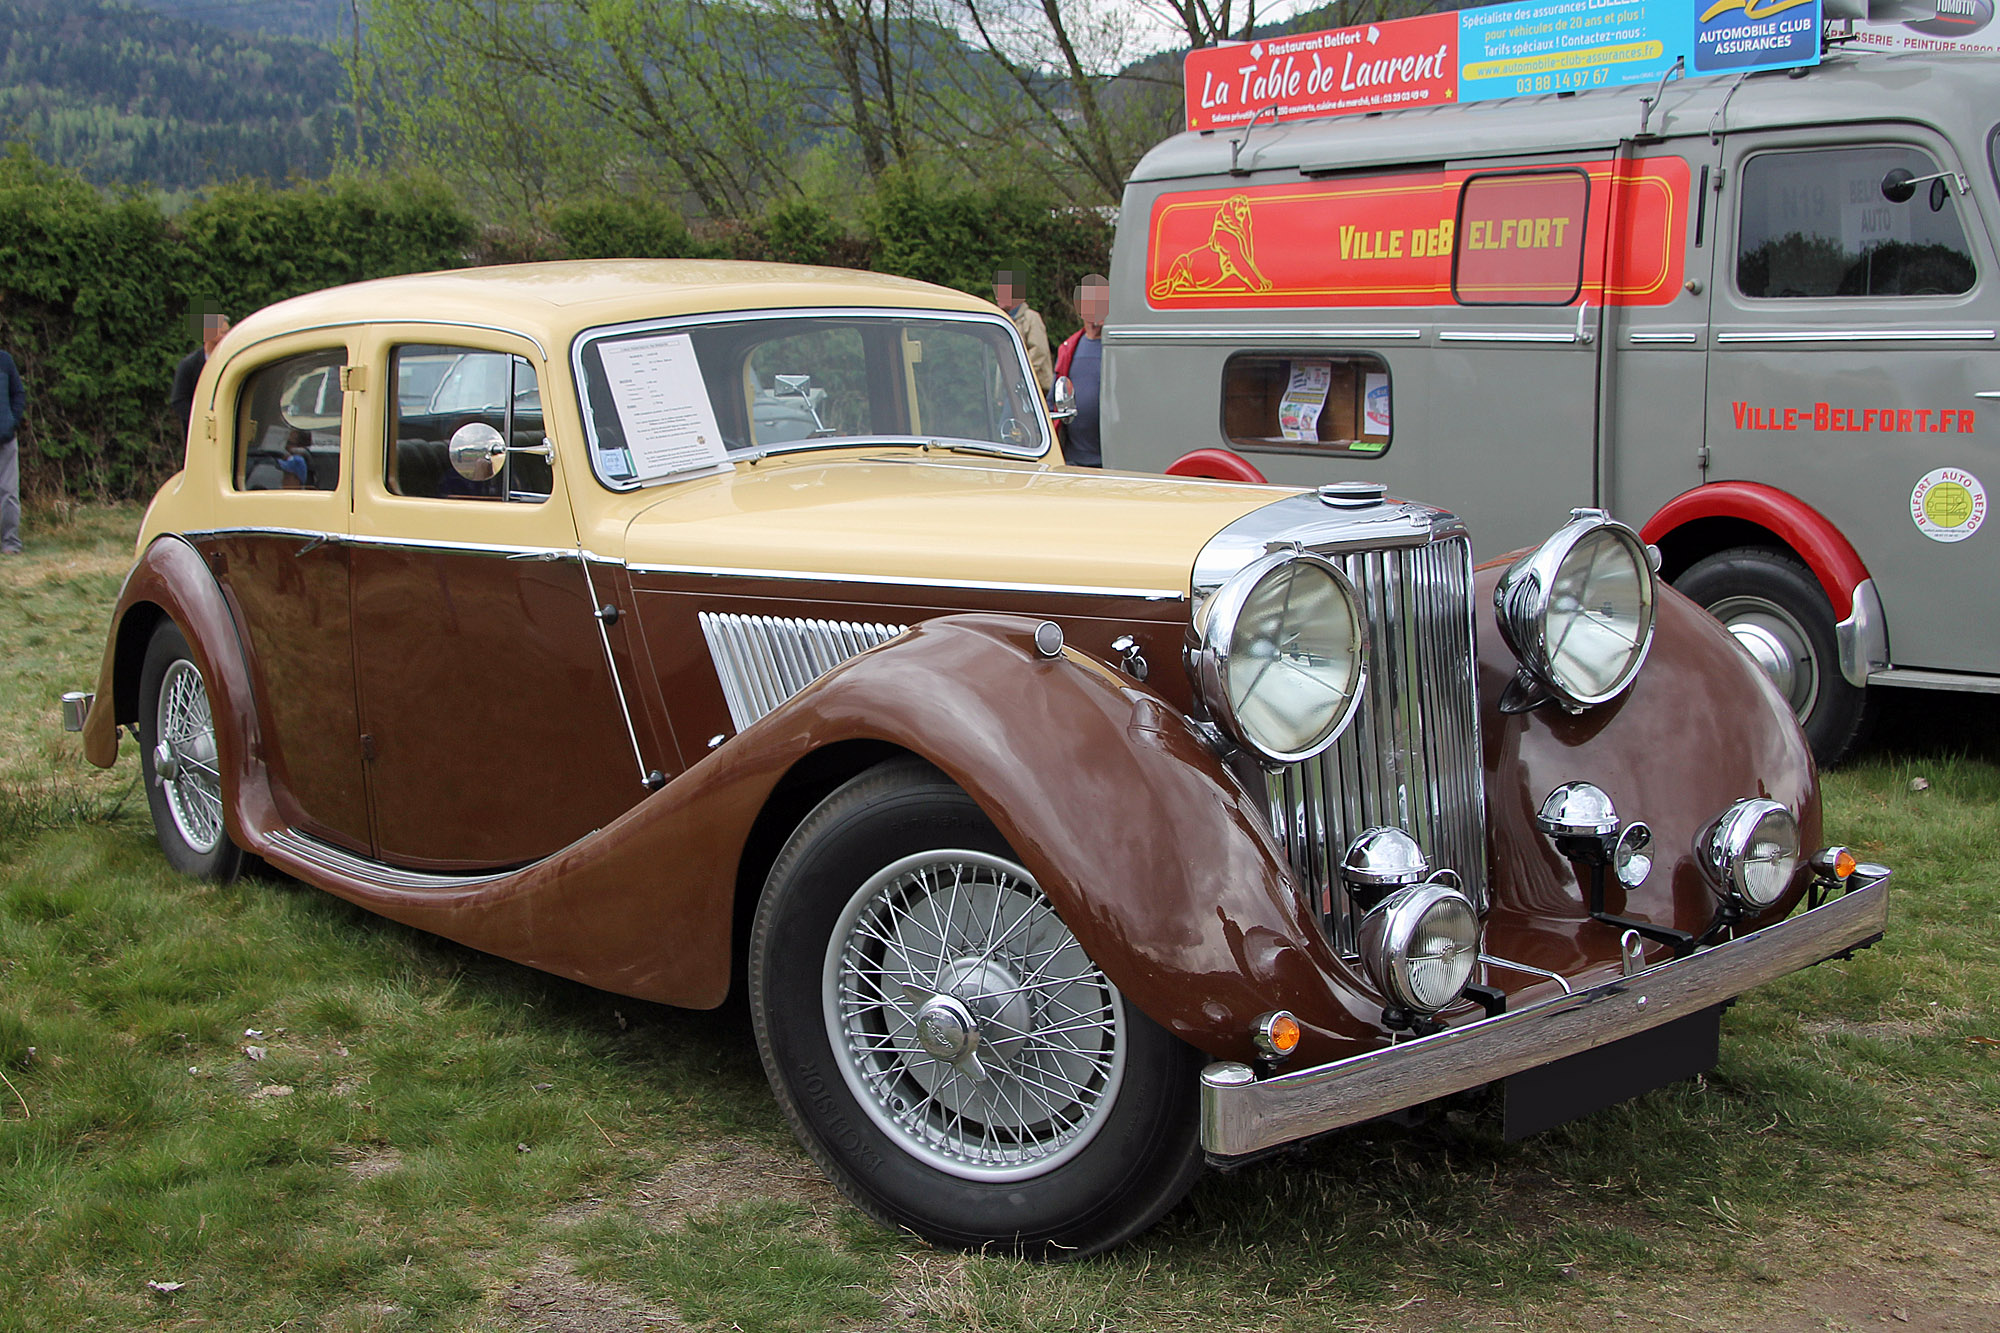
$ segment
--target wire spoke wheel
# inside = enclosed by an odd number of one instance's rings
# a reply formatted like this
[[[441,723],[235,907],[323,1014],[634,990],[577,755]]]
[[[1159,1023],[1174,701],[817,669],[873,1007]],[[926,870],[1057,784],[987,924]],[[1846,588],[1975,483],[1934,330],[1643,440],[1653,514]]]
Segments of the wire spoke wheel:
[[[905,857],[883,868],[854,893],[831,933],[823,971],[823,1012],[847,1082],[865,1113],[911,1153],[952,1174],[974,1179],[1003,1180],[1048,1170],[1083,1150],[1100,1127],[1125,1073],[1123,1005],[1115,988],[1084,952],[1025,869],[1004,858],[968,850],[936,850]]]
[[[191,849],[199,853],[212,852],[224,836],[221,785],[214,726],[208,695],[194,663],[183,659],[173,662],[161,684],[158,713],[160,734],[153,764],[176,827]]]

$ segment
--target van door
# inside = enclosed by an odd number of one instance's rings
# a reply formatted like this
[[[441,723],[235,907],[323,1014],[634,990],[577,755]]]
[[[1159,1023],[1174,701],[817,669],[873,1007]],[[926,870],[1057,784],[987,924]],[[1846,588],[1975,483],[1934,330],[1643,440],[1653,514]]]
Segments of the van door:
[[[1719,232],[1719,145],[1706,134],[1626,151],[1634,160],[1651,165],[1646,206],[1667,210],[1666,223],[1656,230],[1626,227],[1610,219],[1615,244],[1667,244],[1682,252],[1678,287],[1655,293],[1651,302],[1632,302],[1614,283],[1608,291],[1603,324],[1603,377],[1599,397],[1604,426],[1599,457],[1599,502],[1620,519],[1638,528],[1672,497],[1701,483],[1706,422],[1701,405],[1706,388],[1711,292]],[[1661,263],[1663,258],[1625,254],[1621,259],[1628,272]],[[1689,188],[1676,194],[1667,182],[1685,178]]]
[[[2000,642],[1987,618],[1967,610],[1992,604],[1995,531],[1983,532],[1986,487],[2000,480],[1995,441],[2000,405],[1980,396],[2000,389],[2000,290],[1989,218],[1980,216],[1990,181],[1965,175],[1986,165],[1962,161],[1944,137],[1914,124],[1880,125],[1730,135],[1723,146],[1730,179],[1729,262],[1714,307],[1707,417],[1712,479],[1762,482],[1804,500],[1847,536],[1873,579],[1886,617],[1891,658],[1897,667],[1973,673],[2000,672]]]

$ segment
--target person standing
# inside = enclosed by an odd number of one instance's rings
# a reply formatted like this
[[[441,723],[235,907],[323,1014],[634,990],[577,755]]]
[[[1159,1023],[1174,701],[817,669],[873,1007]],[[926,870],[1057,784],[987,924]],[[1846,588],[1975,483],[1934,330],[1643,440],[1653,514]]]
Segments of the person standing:
[[[170,409],[183,424],[185,430],[191,430],[195,393],[199,378],[208,357],[230,327],[228,316],[218,313],[207,313],[202,316],[201,345],[181,360],[175,370],[169,404]]]
[[[1037,380],[1039,389],[1045,399],[1053,385],[1054,375],[1048,339],[1043,318],[1026,303],[1024,281],[1019,270],[1001,269],[996,274],[994,285],[994,300],[1014,323],[1027,349],[1031,368]]]
[[[0,457],[0,555],[12,555],[21,553],[18,429],[25,409],[26,398],[24,385],[15,362],[8,352],[0,349],[0,376],[5,382],[4,402],[0,402]]]
[[[1069,376],[1075,399],[1075,414],[1062,428],[1065,461],[1074,466],[1102,467],[1099,409],[1102,374],[1102,335],[1110,304],[1108,278],[1092,272],[1082,279],[1076,295],[1076,307],[1083,326],[1060,346],[1053,368],[1056,376]]]

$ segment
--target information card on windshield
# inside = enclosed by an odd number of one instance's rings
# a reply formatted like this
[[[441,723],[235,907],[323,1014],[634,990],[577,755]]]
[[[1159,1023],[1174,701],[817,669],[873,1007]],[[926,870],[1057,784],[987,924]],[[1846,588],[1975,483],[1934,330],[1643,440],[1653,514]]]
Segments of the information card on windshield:
[[[728,466],[726,449],[688,333],[677,333],[652,338],[599,344],[599,352],[631,460],[633,480],[644,483],[670,476],[686,476],[723,470]]]

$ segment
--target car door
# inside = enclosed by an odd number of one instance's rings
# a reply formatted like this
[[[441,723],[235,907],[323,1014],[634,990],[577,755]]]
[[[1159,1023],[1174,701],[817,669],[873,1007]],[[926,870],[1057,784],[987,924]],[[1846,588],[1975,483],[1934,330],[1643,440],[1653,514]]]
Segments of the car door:
[[[215,530],[195,536],[241,627],[275,801],[289,825],[358,852],[370,847],[369,819],[363,779],[351,641],[348,546],[355,420],[352,396],[344,393],[351,353],[346,333],[317,332],[273,340],[238,354],[222,372],[213,423],[225,469],[216,469]]]
[[[382,371],[382,391],[369,393],[356,494],[352,560],[354,656],[376,857],[392,864],[445,871],[514,865],[544,857],[614,819],[646,793],[595,610],[614,595],[611,567],[584,569],[567,493],[574,480],[537,451],[545,440],[539,356],[532,342],[455,328],[384,332],[369,357]],[[447,457],[452,436],[469,426],[513,447],[491,479],[468,480]]]
[[[1796,495],[1832,522],[1851,541],[1877,585],[1895,666],[1966,672],[2000,672],[2000,644],[1986,618],[1966,609],[1990,604],[1994,564],[1989,533],[1980,533],[1986,487],[1998,477],[1989,393],[2000,388],[2000,291],[1992,239],[1991,193],[1977,174],[1985,163],[1962,161],[1946,138],[1914,124],[1877,124],[1732,135],[1724,144],[1734,194],[1731,274],[1717,285],[1707,414],[1713,478],[1758,481]]]

